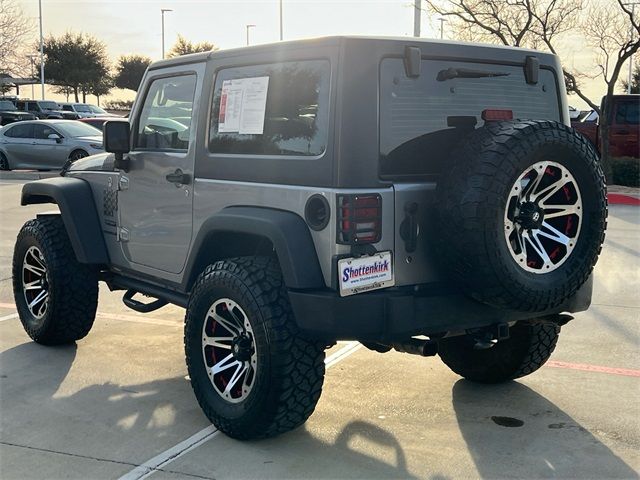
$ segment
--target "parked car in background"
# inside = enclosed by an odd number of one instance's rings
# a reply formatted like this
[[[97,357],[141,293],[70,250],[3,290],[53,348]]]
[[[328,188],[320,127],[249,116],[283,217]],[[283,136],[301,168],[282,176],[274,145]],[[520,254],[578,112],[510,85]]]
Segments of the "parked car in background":
[[[78,115],[78,118],[108,117],[116,117],[116,115],[110,114],[103,109],[97,106],[89,104],[83,103],[61,103],[60,105],[62,110],[66,112],[72,112]]]
[[[39,119],[72,119],[74,120],[79,118],[77,113],[73,112],[68,112],[61,110],[59,105],[55,101],[37,100],[18,100],[16,103],[17,108],[22,111],[28,112],[34,114]]]
[[[78,121],[92,126],[102,131],[105,122],[111,120],[117,119],[121,117],[118,117],[114,115],[110,116],[88,117],[79,119]]]
[[[0,100],[0,125],[4,126],[17,121],[24,120],[32,120],[36,119],[36,116],[30,113],[24,112],[19,111],[13,102],[9,100]]]
[[[575,107],[569,106],[569,116],[571,121],[577,120],[579,117],[581,113],[581,111]]]
[[[611,107],[608,107],[610,126],[608,142],[611,157],[625,157],[640,158],[640,95],[624,95],[613,95]],[[596,112],[593,112],[581,121],[572,123],[573,128],[588,138],[600,153],[602,143],[599,118]]]
[[[57,169],[62,167],[68,160],[73,161],[94,154],[103,152],[102,134],[98,129],[77,121],[57,120],[35,120],[24,121],[6,126],[0,129],[0,170],[23,169]]]

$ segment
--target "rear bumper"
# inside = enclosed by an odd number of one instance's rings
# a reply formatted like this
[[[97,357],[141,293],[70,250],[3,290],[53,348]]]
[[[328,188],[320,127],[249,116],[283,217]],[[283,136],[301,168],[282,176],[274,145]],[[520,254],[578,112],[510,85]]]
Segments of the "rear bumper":
[[[493,324],[541,317],[565,312],[572,313],[586,310],[590,306],[593,283],[592,275],[575,295],[558,308],[541,312],[521,312],[501,309],[484,304],[447,287],[439,288],[417,294],[411,290],[387,289],[342,298],[334,291],[290,291],[289,295],[299,328],[309,335],[328,340],[352,340],[385,341],[405,338],[414,335],[461,331],[466,329],[488,326]]]

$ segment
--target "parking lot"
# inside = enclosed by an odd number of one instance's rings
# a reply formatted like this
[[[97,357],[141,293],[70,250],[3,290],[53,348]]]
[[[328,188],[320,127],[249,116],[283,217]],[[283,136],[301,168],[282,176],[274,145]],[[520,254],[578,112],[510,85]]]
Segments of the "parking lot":
[[[351,342],[341,342],[329,351],[323,395],[314,414],[302,428],[274,439],[241,443],[216,432],[199,409],[186,376],[182,344],[183,310],[169,306],[145,316],[129,310],[119,301],[123,292],[110,292],[101,284],[99,311],[92,333],[75,345],[45,348],[32,342],[23,331],[14,309],[11,282],[11,261],[14,238],[23,223],[38,212],[52,209],[51,204],[18,208],[22,182],[16,175],[0,180],[0,475],[5,479],[46,478],[216,478],[419,478],[442,479],[468,477],[499,478],[638,478],[640,464],[640,207],[611,205],[606,243],[596,271],[593,306],[564,327],[552,361],[528,378],[495,387],[468,383],[449,371],[437,358],[422,358],[394,352],[381,355]]]

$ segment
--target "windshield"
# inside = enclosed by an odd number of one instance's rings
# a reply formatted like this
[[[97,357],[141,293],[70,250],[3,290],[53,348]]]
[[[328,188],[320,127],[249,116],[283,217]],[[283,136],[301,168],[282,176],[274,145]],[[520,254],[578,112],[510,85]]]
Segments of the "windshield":
[[[44,110],[57,110],[59,109],[59,105],[55,102],[51,101],[41,101],[40,103],[39,101],[39,106]]]
[[[91,112],[96,113],[102,114],[106,114],[107,112],[101,108],[93,105],[88,105],[88,109],[89,108]]]
[[[73,121],[64,121],[55,123],[56,128],[60,129],[66,137],[76,137],[97,136],[101,136],[102,132],[98,129],[92,126],[85,124],[81,122]]]
[[[76,104],[74,107],[77,112],[86,112],[90,113],[92,111],[90,106],[86,105]]]
[[[13,111],[17,110],[17,109],[14,104],[10,101],[5,101],[0,101],[0,110],[9,111]]]

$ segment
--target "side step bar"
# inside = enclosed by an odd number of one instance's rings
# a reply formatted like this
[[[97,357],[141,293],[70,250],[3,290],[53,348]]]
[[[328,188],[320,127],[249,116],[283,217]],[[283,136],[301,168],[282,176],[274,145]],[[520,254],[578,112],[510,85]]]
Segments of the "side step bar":
[[[110,275],[100,279],[106,282],[111,291],[120,290],[127,290],[122,300],[129,308],[144,313],[152,311],[162,307],[169,303],[185,308],[188,306],[188,294],[176,291],[140,280],[118,275],[108,274]],[[148,304],[134,300],[132,297],[137,293],[157,299]]]
[[[124,304],[128,307],[138,312],[143,313],[148,313],[156,310],[163,307],[169,303],[168,301],[160,299],[159,298],[153,301],[148,303],[144,303],[133,298],[133,297],[140,292],[131,289],[126,291],[122,299]]]

